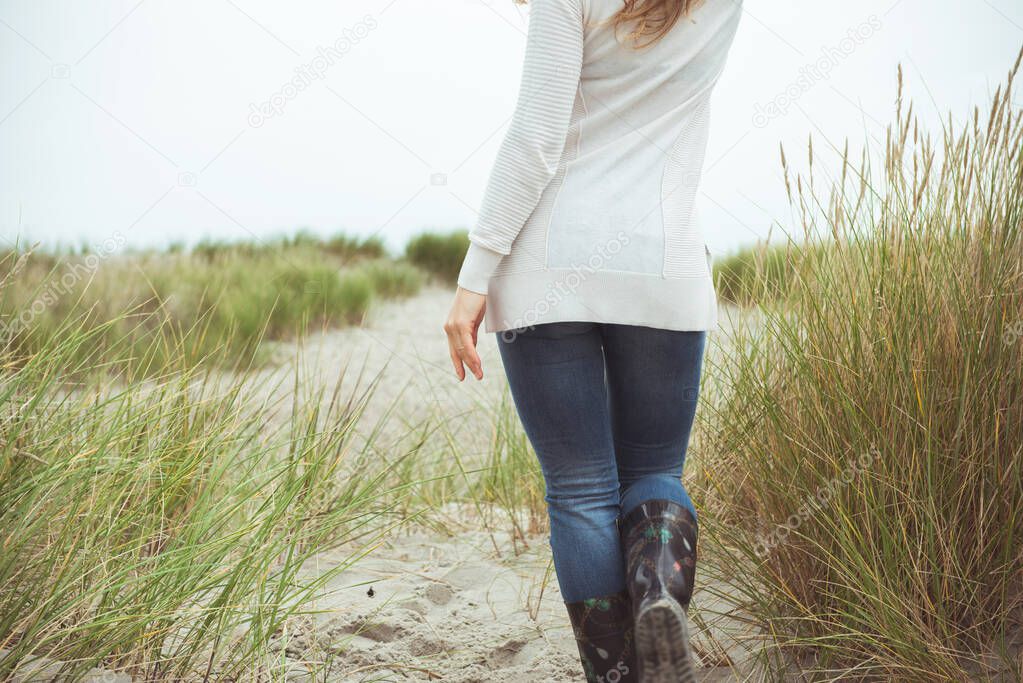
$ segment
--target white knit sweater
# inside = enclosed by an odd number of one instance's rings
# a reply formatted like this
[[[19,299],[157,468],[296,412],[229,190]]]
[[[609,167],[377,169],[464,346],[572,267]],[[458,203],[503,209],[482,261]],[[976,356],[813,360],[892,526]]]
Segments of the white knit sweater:
[[[492,332],[562,321],[599,321],[680,330],[708,330],[717,324],[717,310],[708,250],[692,211],[707,142],[710,93],[722,70],[741,15],[741,0],[705,0],[655,45],[637,50],[617,40],[610,20],[622,6],[621,0],[532,0],[523,73],[516,111],[495,163],[457,283],[463,288],[488,295],[485,330]]]

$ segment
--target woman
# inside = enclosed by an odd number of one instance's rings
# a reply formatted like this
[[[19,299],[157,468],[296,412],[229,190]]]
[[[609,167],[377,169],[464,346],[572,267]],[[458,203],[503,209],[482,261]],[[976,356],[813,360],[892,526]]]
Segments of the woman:
[[[486,332],[495,332],[517,411],[540,462],[545,481],[555,567],[588,681],[686,681],[695,679],[685,619],[695,573],[697,525],[695,509],[680,480],[696,403],[706,331],[716,326],[717,312],[708,251],[692,212],[706,144],[711,91],[724,65],[741,11],[741,0],[532,0],[524,70],[516,111],[496,161],[458,281],[459,286],[445,328],[457,377],[464,380],[466,365],[478,380],[484,377],[475,342],[485,312]]]

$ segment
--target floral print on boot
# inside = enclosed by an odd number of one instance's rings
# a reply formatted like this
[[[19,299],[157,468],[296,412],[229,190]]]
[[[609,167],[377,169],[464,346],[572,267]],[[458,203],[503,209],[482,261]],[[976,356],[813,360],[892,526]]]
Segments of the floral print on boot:
[[[638,683],[635,661],[632,605],[627,590],[617,594],[566,604],[585,675],[588,683]]]
[[[620,520],[620,528],[626,564],[628,590],[633,603],[637,661],[641,683],[674,683],[695,681],[695,666],[690,647],[686,612],[693,592],[696,562],[697,522],[689,510],[680,504],[667,500],[650,500],[639,505]]]

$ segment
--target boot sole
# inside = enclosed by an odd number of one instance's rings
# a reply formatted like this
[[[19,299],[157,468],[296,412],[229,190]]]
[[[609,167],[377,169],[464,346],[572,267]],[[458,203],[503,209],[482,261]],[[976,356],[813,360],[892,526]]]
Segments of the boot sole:
[[[696,672],[691,652],[686,613],[674,599],[665,597],[647,606],[636,618],[635,627],[637,655],[642,673],[641,683],[696,683]]]

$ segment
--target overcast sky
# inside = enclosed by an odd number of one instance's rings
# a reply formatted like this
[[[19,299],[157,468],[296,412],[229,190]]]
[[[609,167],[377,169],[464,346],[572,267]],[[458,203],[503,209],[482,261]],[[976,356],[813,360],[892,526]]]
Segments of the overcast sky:
[[[286,3],[257,0],[0,0],[0,238],[95,244],[119,232],[135,246],[215,238],[260,238],[305,227],[323,233],[381,234],[396,248],[422,228],[471,227],[498,144],[514,106],[528,13],[510,0],[310,0]],[[894,110],[896,64],[903,63],[909,94],[935,129],[942,111],[963,119],[975,104],[985,105],[1023,45],[1023,2],[1011,0],[866,0],[856,3],[748,0],[729,64],[713,100],[710,150],[698,206],[711,250],[723,252],[765,236],[773,220],[788,221],[777,146],[782,140],[792,157],[803,158],[809,133],[827,164],[827,142],[879,140]],[[309,84],[299,90],[284,86],[296,80]]]

